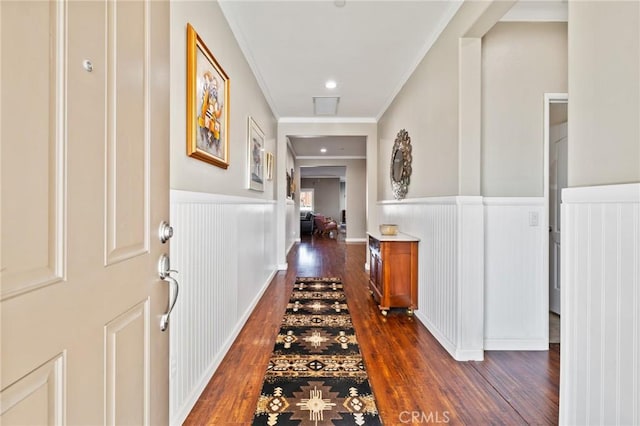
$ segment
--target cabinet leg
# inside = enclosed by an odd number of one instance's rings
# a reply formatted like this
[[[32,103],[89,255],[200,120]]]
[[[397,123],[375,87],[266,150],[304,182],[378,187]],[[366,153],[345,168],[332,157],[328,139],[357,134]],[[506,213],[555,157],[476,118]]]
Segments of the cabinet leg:
[[[413,316],[414,312],[412,308],[408,308],[407,311],[407,315],[409,316]]]
[[[387,316],[388,312],[387,310],[381,310],[381,312],[383,316]]]

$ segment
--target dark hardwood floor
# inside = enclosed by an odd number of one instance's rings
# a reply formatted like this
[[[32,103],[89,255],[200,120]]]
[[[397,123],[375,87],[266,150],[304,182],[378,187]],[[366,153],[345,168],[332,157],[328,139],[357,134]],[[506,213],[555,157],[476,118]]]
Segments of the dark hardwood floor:
[[[251,423],[266,367],[294,281],[296,276],[340,276],[343,281],[350,311],[382,420],[387,425],[438,423],[467,424],[557,424],[559,395],[559,345],[552,345],[549,352],[486,352],[484,362],[456,362],[417,319],[407,316],[404,310],[391,311],[386,319],[380,314],[368,291],[368,273],[364,270],[365,244],[347,244],[327,238],[303,238],[302,243],[295,246],[288,255],[289,270],[277,274],[186,421],[185,425],[246,425]]]

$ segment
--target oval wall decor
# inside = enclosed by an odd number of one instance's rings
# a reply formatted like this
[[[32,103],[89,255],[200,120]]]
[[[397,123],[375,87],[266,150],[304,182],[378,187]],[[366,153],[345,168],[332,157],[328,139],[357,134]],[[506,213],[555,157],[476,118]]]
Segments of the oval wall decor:
[[[405,129],[401,129],[398,133],[393,146],[391,157],[390,175],[393,194],[396,199],[404,199],[408,191],[412,169],[411,139]]]

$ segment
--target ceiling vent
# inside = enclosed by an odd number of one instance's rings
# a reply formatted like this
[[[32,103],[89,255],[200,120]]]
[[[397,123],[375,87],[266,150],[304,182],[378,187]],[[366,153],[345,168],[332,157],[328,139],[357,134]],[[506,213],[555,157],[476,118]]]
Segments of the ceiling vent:
[[[328,116],[337,114],[337,110],[338,104],[340,97],[313,97],[314,109],[314,114],[317,115]]]

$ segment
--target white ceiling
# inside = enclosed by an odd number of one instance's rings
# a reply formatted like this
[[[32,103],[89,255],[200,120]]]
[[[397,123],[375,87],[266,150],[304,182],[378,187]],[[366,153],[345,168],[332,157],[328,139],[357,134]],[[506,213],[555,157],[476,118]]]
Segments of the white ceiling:
[[[362,136],[341,136],[325,137],[319,136],[317,137],[289,137],[296,158],[301,159],[321,157],[328,158],[345,158],[362,159],[366,158],[366,137]],[[320,148],[325,148],[326,152],[322,153]]]
[[[382,114],[461,4],[458,0],[401,1],[377,0],[346,0],[344,7],[337,7],[333,0],[261,1],[219,0],[222,10],[272,109],[277,118],[314,117],[313,96],[340,96],[336,117],[377,119]],[[325,88],[325,81],[334,79],[338,86],[332,90]]]
[[[306,166],[300,168],[300,178],[334,178],[338,177],[341,181],[345,181],[346,173],[346,166]]]
[[[335,5],[343,0],[218,0],[221,8],[273,112],[280,121],[288,121],[377,121],[461,5],[462,0],[345,0],[343,8]],[[297,158],[323,157],[366,158],[366,142],[364,138],[298,135],[290,138],[291,145]],[[567,0],[524,0],[517,3],[502,20],[510,21],[561,21],[567,19]],[[314,117],[313,97],[340,97],[335,117]],[[336,80],[337,86],[334,90],[325,88],[325,81]],[[328,149],[323,155],[319,150],[322,146]]]

